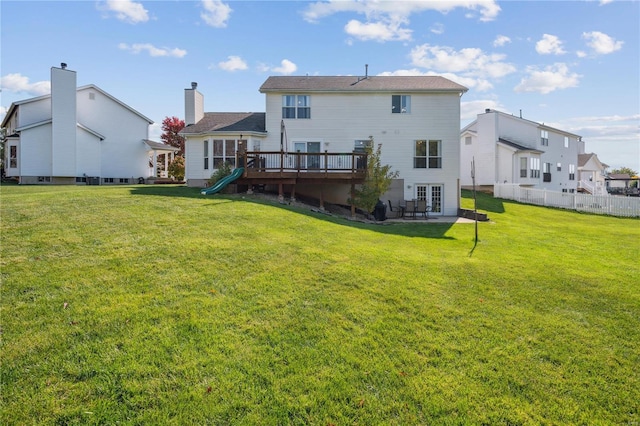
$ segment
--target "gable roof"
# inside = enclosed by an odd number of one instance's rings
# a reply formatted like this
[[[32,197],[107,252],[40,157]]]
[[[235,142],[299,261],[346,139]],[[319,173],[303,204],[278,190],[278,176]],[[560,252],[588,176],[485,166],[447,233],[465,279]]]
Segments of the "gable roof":
[[[101,93],[102,94],[143,119],[152,125],[155,122],[134,109],[93,84],[83,86],[76,88],[76,93],[82,91],[91,89]],[[0,126],[5,127],[6,124],[15,111],[18,106],[46,99],[51,98],[51,94],[49,94],[21,100],[13,102],[9,108]]]
[[[347,76],[270,76],[259,89],[260,93],[289,91],[312,92],[441,92],[467,92],[467,88],[443,77],[437,76],[371,76],[367,77]]]
[[[213,132],[245,132],[249,133],[253,132],[266,133],[265,120],[266,113],[238,112],[206,112],[204,116],[198,123],[186,126],[179,134],[195,134]]]
[[[584,154],[578,154],[578,167],[580,168],[584,167],[592,158],[596,163],[596,165],[600,165],[602,169],[603,168],[607,168],[609,166],[601,162],[595,153],[586,153]]]

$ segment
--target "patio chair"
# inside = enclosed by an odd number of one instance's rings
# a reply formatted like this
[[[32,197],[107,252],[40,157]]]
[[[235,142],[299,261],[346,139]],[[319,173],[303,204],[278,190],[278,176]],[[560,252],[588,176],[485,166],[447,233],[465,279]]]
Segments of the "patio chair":
[[[427,205],[427,201],[425,200],[418,200],[417,203],[416,210],[416,214],[422,214],[425,219],[429,219],[429,215],[428,214],[431,209],[430,206]]]
[[[414,200],[408,200],[404,203],[406,203],[405,210],[405,216],[411,217],[415,219],[416,215],[416,201]]]
[[[392,203],[391,205],[391,200],[387,200],[387,201],[389,204],[389,217],[392,218],[396,218],[400,217],[400,210],[397,206],[394,210],[393,205]]]

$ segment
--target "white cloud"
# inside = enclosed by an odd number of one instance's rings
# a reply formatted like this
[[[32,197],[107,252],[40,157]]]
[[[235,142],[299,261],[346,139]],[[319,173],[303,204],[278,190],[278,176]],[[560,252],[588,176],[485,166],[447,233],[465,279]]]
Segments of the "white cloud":
[[[265,64],[260,64],[258,67],[259,71],[266,72],[274,72],[282,74],[287,75],[294,73],[297,69],[297,65],[287,59],[282,59],[280,67],[271,67]]]
[[[476,119],[478,114],[484,113],[486,109],[490,109],[503,111],[502,105],[498,102],[494,100],[488,99],[482,100],[477,100],[465,102],[461,102],[461,122],[472,121]]]
[[[575,73],[571,73],[565,63],[557,63],[546,67],[544,70],[540,70],[535,67],[527,67],[526,71],[529,75],[522,79],[519,85],[514,88],[517,93],[527,92],[535,92],[543,94],[547,94],[557,90],[569,88],[578,86],[581,76]]]
[[[237,56],[229,56],[227,61],[219,62],[218,67],[223,70],[234,72],[232,71],[246,70],[248,67],[245,61],[241,57]]]
[[[344,27],[346,33],[358,39],[366,41],[369,40],[373,40],[381,42],[388,41],[399,41],[410,40],[411,38],[412,31],[408,29],[400,27],[400,23],[396,22],[381,22],[365,23],[355,20],[351,20]]]
[[[557,36],[548,34],[544,34],[542,39],[536,43],[536,51],[540,54],[548,54],[561,55],[566,53],[562,46],[563,43]]]
[[[432,33],[440,35],[444,33],[445,32],[445,28],[443,24],[439,23],[436,23],[431,26],[430,30]]]
[[[597,54],[609,54],[613,52],[621,49],[624,42],[618,41],[606,34],[596,31],[591,32],[586,32],[581,35],[583,39],[587,40],[587,45]]]
[[[51,86],[49,81],[43,81],[32,83],[29,82],[29,78],[20,74],[15,73],[13,74],[8,74],[3,77],[0,77],[0,87],[2,91],[8,91],[16,93],[26,93],[32,96],[48,95],[51,91]]]
[[[115,13],[116,18],[124,22],[135,24],[148,21],[149,19],[148,11],[144,8],[142,4],[131,0],[108,0],[103,4],[98,4],[99,9],[109,12]]]
[[[433,10],[443,13],[447,13],[457,8],[462,8],[480,13],[479,21],[489,21],[494,20],[500,11],[498,4],[493,0],[452,0],[436,2],[430,1],[391,1],[369,0],[330,0],[328,1],[318,1],[310,4],[303,13],[304,19],[310,22],[316,22],[323,18],[334,14],[347,12],[359,14],[365,16],[365,21],[351,20],[345,25],[345,31],[352,36],[362,40],[389,41],[403,41],[410,40],[412,31],[405,26],[409,24],[409,18],[412,14]],[[435,25],[433,31],[437,33],[439,27]]]
[[[583,58],[587,56],[587,53],[583,51],[579,50],[580,51],[576,51],[576,56],[580,58]]]
[[[182,49],[176,48],[160,48],[156,47],[151,44],[147,43],[137,43],[130,45],[121,42],[118,46],[119,49],[129,51],[134,54],[138,54],[145,51],[152,57],[175,57],[180,58],[184,57],[187,53],[187,51]]]
[[[506,45],[507,43],[511,43],[511,39],[507,36],[502,35],[498,35],[494,41],[493,44],[494,47],[500,47]]]
[[[202,6],[204,10],[200,15],[207,25],[218,28],[226,27],[228,21],[232,10],[228,4],[226,4],[219,0],[202,0]]]
[[[487,54],[478,48],[464,48],[458,51],[446,46],[434,46],[427,44],[414,47],[410,53],[412,64],[416,66],[442,72],[463,73],[463,76],[472,77],[481,77],[500,78],[516,71],[515,66],[504,61],[507,55],[499,54]]]
[[[382,76],[441,76],[464,86],[470,89],[473,89],[477,91],[486,91],[492,89],[493,85],[488,80],[474,77],[467,77],[451,73],[438,73],[431,71],[422,71],[416,68],[411,69],[403,69],[392,71],[388,71],[376,74]]]

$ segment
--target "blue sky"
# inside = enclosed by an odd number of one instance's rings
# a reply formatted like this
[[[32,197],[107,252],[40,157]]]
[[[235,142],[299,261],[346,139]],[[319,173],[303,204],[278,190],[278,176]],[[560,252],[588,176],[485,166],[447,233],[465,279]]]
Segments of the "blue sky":
[[[168,115],[184,118],[183,92],[194,80],[205,97],[205,111],[265,111],[264,96],[257,90],[269,75],[363,75],[367,63],[370,75],[442,75],[470,88],[462,98],[461,128],[489,107],[563,129],[584,137],[587,152],[596,152],[601,160],[613,168],[626,166],[640,172],[640,3],[636,1],[493,1],[489,0],[409,1],[362,0],[316,1],[132,1],[0,1],[1,34],[0,75],[1,94],[0,118],[13,102],[49,92],[50,68],[64,62],[77,73],[78,85],[94,84],[155,121],[150,137],[159,140],[161,120]]]

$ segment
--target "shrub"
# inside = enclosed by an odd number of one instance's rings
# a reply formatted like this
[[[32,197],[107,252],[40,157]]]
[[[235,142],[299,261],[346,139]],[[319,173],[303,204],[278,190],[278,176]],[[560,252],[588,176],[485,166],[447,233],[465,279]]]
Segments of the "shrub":
[[[213,173],[208,181],[208,186],[212,186],[216,183],[221,179],[231,174],[231,168],[230,163],[226,162],[221,166]]]

